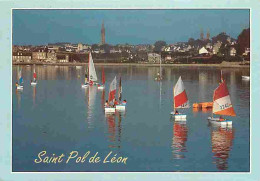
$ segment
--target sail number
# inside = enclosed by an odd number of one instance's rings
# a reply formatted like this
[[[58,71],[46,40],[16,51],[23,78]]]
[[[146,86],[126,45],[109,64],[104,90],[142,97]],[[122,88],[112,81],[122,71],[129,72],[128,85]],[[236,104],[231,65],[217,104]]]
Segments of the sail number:
[[[231,104],[227,103],[223,105],[220,105],[220,109],[223,110],[229,108]]]

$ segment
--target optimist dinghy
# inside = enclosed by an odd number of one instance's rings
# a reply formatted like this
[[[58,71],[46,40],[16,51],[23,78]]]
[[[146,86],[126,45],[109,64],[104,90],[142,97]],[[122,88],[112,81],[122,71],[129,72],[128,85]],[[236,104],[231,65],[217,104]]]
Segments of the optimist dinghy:
[[[173,106],[174,110],[171,114],[175,119],[177,121],[186,121],[186,114],[180,113],[176,110],[183,108],[181,109],[189,108],[189,103],[188,99],[181,76],[180,76],[175,86],[174,85],[173,93],[174,101],[173,99],[174,104]]]
[[[36,86],[37,84],[37,82],[36,77],[37,77],[35,69],[35,64],[34,66],[33,79],[33,81],[31,81],[31,86]]]
[[[91,53],[89,53],[89,60],[88,64],[86,68],[85,75],[85,82],[86,83],[82,84],[82,88],[87,88],[89,86],[98,84],[95,82],[97,81],[97,77],[94,64]]]
[[[222,126],[224,125],[228,126],[232,126],[232,122],[233,121],[220,117],[225,115],[228,116],[236,116],[236,114],[232,105],[228,89],[224,80],[219,85],[215,90],[213,96],[213,103],[212,117],[208,117],[208,120],[213,124],[218,124]],[[213,114],[220,115],[222,115],[218,118],[214,118],[213,115]]]
[[[23,90],[23,84],[22,86],[23,81],[22,74],[22,68],[18,73],[19,83],[16,83],[16,89],[19,90]]]
[[[115,99],[116,89],[117,80],[116,82],[116,75],[115,77],[111,83],[110,85],[108,97],[108,101],[109,105],[113,105]],[[109,106],[107,107],[105,107],[105,113],[115,113],[116,109],[115,107]]]
[[[125,99],[122,103],[121,101],[122,97],[122,90],[121,77],[120,78],[119,84],[118,95],[118,99],[120,104],[118,105],[116,105],[116,110],[123,111],[125,111],[126,107],[126,103]]]

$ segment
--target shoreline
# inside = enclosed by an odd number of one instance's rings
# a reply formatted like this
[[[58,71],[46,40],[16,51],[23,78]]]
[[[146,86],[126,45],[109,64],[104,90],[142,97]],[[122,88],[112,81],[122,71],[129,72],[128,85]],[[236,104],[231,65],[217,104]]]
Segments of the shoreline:
[[[161,64],[162,67],[208,67],[225,68],[243,68],[250,69],[250,65],[240,65],[237,63],[228,63],[224,62],[226,63],[216,64]],[[45,63],[39,62],[31,63],[33,62],[28,63],[20,62],[15,62],[17,63],[12,63],[12,65],[39,65],[58,66],[86,66],[87,63]],[[159,64],[141,63],[95,63],[96,66],[133,66],[152,67],[158,67],[161,65]]]

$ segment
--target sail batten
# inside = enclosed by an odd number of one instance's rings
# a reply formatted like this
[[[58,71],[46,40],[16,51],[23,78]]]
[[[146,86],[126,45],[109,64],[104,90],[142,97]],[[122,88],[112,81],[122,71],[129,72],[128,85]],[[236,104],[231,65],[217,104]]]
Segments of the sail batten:
[[[221,115],[232,116],[236,116],[236,114],[233,107],[231,103],[231,101],[228,89],[226,85],[225,81],[222,81],[216,89],[215,89],[213,97],[213,114]]]
[[[174,87],[174,108],[189,108],[189,103],[188,99],[184,86],[183,82],[181,78],[181,76],[180,76],[175,86]]]

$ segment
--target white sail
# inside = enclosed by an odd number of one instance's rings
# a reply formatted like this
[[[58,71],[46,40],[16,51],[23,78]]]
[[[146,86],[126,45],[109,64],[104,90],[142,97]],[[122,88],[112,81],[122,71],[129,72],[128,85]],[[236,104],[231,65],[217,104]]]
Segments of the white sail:
[[[177,108],[189,108],[189,103],[188,99],[184,86],[183,82],[181,78],[181,76],[180,76],[174,88],[174,107]]]
[[[89,80],[93,81],[97,81],[97,76],[94,65],[91,53],[89,53]]]

